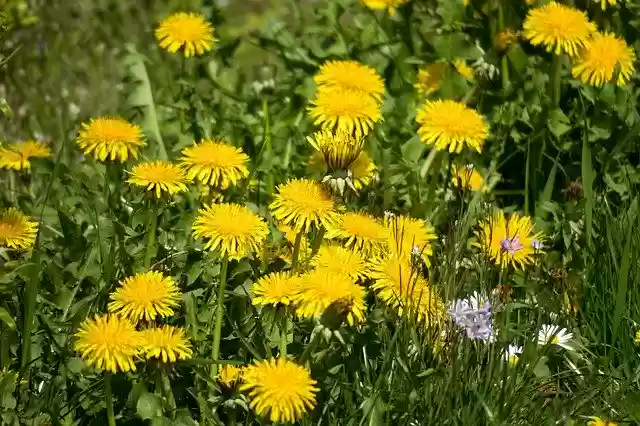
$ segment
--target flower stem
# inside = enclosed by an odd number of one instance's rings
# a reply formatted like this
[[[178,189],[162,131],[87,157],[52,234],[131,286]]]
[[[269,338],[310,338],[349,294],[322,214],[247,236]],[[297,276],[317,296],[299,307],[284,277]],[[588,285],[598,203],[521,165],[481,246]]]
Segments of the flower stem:
[[[437,154],[437,150],[433,147],[424,162],[420,171],[420,177],[424,179],[427,175],[430,168]]]
[[[151,203],[149,207],[148,216],[148,225],[146,247],[145,251],[144,264],[143,264],[145,269],[149,267],[151,263],[151,259],[154,257],[155,251],[155,245],[157,225],[157,214],[154,203]]]
[[[549,79],[548,94],[552,101],[552,106],[559,106],[561,87],[561,76],[563,57],[562,55],[554,55],[552,60],[550,80]]]
[[[176,404],[169,379],[167,375],[163,370],[160,373],[161,386],[162,392],[167,401],[172,412],[172,416],[176,409]]]
[[[105,373],[104,378],[105,393],[106,399],[106,403],[108,422],[108,426],[116,426],[114,411],[112,392],[111,383],[111,373]]]
[[[219,358],[220,348],[220,344],[224,307],[225,289],[226,285],[228,264],[229,262],[228,253],[225,253],[223,257],[220,273],[220,280],[216,305],[216,313],[212,347],[212,360],[217,362]],[[216,363],[212,365],[210,372],[211,373],[210,377],[214,380],[218,372],[218,364]]]
[[[282,317],[280,327],[280,335],[281,333],[280,340],[280,358],[286,358],[287,354],[287,337],[288,319],[285,311],[283,309],[282,313]]]
[[[296,236],[292,257],[291,268],[293,273],[296,273],[298,269],[299,263],[299,257],[301,242],[304,232],[304,231],[300,230]]]
[[[324,227],[321,226],[318,230],[314,239],[313,246],[312,244],[311,256],[315,255],[319,249],[321,245],[326,231]]]
[[[311,337],[311,338],[299,360],[300,365],[304,365],[305,363],[317,346],[319,342],[319,336],[320,332],[314,332]]]
[[[509,72],[508,63],[506,55],[502,55],[501,60],[501,79],[503,92],[507,92],[506,91],[509,85]],[[505,6],[503,0],[498,0],[498,26],[499,32],[505,31],[505,27],[504,8]]]

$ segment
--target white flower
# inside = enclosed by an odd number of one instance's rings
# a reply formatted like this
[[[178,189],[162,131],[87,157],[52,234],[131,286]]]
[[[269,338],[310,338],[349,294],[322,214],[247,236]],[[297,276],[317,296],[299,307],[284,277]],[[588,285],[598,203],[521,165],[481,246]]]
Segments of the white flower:
[[[572,340],[573,334],[568,332],[565,328],[553,325],[543,325],[539,331],[538,336],[538,344],[541,345],[554,344],[568,350],[574,350],[571,340]]]
[[[520,355],[521,355],[523,350],[522,346],[511,344],[506,348],[504,352],[503,357],[510,365],[514,366],[518,363]]]

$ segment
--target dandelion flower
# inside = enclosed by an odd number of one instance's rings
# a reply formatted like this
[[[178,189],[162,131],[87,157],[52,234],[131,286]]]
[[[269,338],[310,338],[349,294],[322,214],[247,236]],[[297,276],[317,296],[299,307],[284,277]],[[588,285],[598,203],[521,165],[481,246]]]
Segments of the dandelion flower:
[[[184,360],[192,358],[192,348],[182,328],[168,325],[147,328],[141,331],[142,341],[142,351],[147,359],[155,358],[160,359],[165,363],[170,362],[175,362],[179,359]]]
[[[316,269],[301,276],[299,282],[300,288],[293,300],[296,307],[296,313],[303,318],[320,317],[328,307],[337,303],[343,303],[347,306],[346,319],[350,325],[364,321],[365,306],[364,299],[366,294],[364,288],[355,283],[354,279],[345,274],[335,273],[330,270]]]
[[[415,219],[408,216],[394,216],[386,219],[385,224],[387,228],[388,242],[388,246],[392,253],[402,256],[411,256],[412,253],[416,252],[421,255],[427,264],[430,265],[429,258],[433,253],[431,243],[436,237],[434,229],[423,220],[419,219]]]
[[[136,125],[129,123],[122,118],[114,117],[99,117],[97,118],[92,118],[89,123],[83,123],[82,128],[76,141],[85,154],[90,154],[100,161],[104,161],[108,158],[115,161],[124,162],[130,157],[137,158],[138,154],[140,148],[146,146],[141,129]]]
[[[593,416],[589,422],[588,421],[587,426],[618,426],[618,423],[617,423],[613,421],[602,419],[599,417]]]
[[[446,63],[435,63],[424,67],[419,70],[414,87],[420,94],[428,95],[439,89],[445,74],[447,67]]]
[[[315,387],[316,381],[312,379],[309,370],[289,360],[282,358],[275,359],[271,358],[246,367],[242,376],[243,382],[239,390],[249,392],[250,407],[260,416],[268,416],[271,422],[293,422],[302,418],[306,413],[314,408],[316,403],[315,395],[319,389]]]
[[[387,10],[390,15],[395,15],[397,8],[405,3],[409,0],[361,0],[364,5],[372,9],[377,10]]]
[[[498,33],[495,39],[495,45],[498,51],[505,51],[511,46],[517,43],[519,37],[518,33],[510,29],[504,29]]]
[[[163,21],[161,23],[155,32],[156,37],[160,46],[171,53],[175,53],[183,47],[185,57],[189,57],[195,55],[201,55],[211,50],[216,41],[212,25],[206,21],[203,15],[194,13],[179,12],[171,15]]]
[[[363,279],[367,276],[368,269],[364,259],[358,252],[339,246],[326,244],[321,246],[317,253],[311,260],[311,265],[317,269],[321,269],[336,274],[342,274],[350,277],[355,280]]]
[[[518,345],[510,344],[505,350],[503,356],[505,361],[509,362],[509,365],[514,366],[518,364],[521,355],[523,351],[522,347]]]
[[[223,254],[227,254],[230,259],[240,259],[252,253],[260,251],[268,234],[268,228],[266,222],[247,207],[239,204],[228,204],[224,203],[211,205],[199,210],[199,214],[193,225],[193,234],[195,238],[204,238],[208,240],[203,247],[212,251],[219,251]]]
[[[488,125],[482,116],[476,111],[459,102],[448,100],[427,101],[418,112],[416,120],[420,126],[418,131],[421,141],[427,145],[434,145],[436,150],[446,150],[459,153],[466,144],[480,153],[488,134]]]
[[[431,289],[426,280],[413,269],[407,257],[400,257],[396,255],[392,255],[381,258],[375,258],[370,265],[371,272],[370,277],[375,280],[371,287],[376,293],[377,297],[390,307],[397,310],[400,315],[414,316],[418,322],[422,322],[427,326],[441,322],[446,313],[445,305],[436,292]]]
[[[564,5],[552,1],[543,6],[530,9],[523,25],[524,35],[533,45],[544,45],[548,51],[553,51],[557,56],[566,53],[572,57],[577,55],[580,48],[586,44],[590,37],[596,30],[596,25],[589,21],[586,13],[573,7]]]
[[[375,164],[368,154],[363,150],[349,168],[350,173],[351,172],[354,188],[358,191],[368,186],[376,179],[377,173],[377,168]]]
[[[243,367],[238,367],[234,365],[230,364],[223,364],[219,371],[217,378],[220,383],[224,386],[229,389],[233,388],[237,382],[241,381],[243,373]]]
[[[127,319],[114,315],[105,315],[85,320],[76,334],[75,349],[88,364],[114,373],[120,371],[126,372],[135,370],[134,359],[139,353],[142,342],[141,334],[136,330],[133,323]]]
[[[453,62],[454,67],[459,74],[467,80],[471,82],[475,81],[474,73],[472,68],[462,59],[454,59]]]
[[[26,250],[34,245],[38,230],[38,223],[34,221],[29,217],[24,215],[15,208],[0,210],[0,245],[14,249]]]
[[[601,8],[604,12],[608,6],[614,6],[617,4],[617,0],[595,0],[596,2],[601,4]],[[625,0],[621,0],[622,3]]]
[[[338,216],[333,202],[330,195],[317,182],[305,179],[294,179],[278,187],[278,193],[269,207],[274,218],[285,225],[293,227],[298,232],[308,232],[311,228],[323,226],[328,229],[332,227]]]
[[[226,143],[220,140],[204,140],[199,143],[187,148],[183,150],[180,164],[187,172],[187,177],[191,180],[196,179],[206,185],[217,187],[221,189],[225,189],[232,185],[236,185],[238,181],[245,178],[250,174],[247,166],[249,158],[242,150]]]
[[[336,132],[341,130],[360,138],[368,134],[376,122],[382,119],[379,105],[373,97],[361,92],[334,87],[320,87],[317,92],[317,96],[308,109],[316,125],[321,125],[323,129],[330,130]]]
[[[631,77],[634,71],[634,64],[635,57],[633,49],[627,45],[624,39],[618,37],[612,33],[595,33],[592,38],[585,43],[574,63],[572,70],[572,75],[576,78],[581,79],[585,84],[589,84],[595,86],[601,86],[608,82],[613,82],[616,67],[619,63],[620,71],[615,82],[619,86],[624,85]]]
[[[0,149],[0,168],[4,168],[18,170],[29,170],[31,165],[29,159],[35,157],[44,158],[48,158],[52,156],[50,149],[45,145],[37,141],[25,141],[12,144],[5,148]]]
[[[163,191],[171,195],[181,192],[187,191],[186,181],[188,182],[187,177],[183,169],[176,165],[166,161],[152,161],[135,165],[131,172],[131,176],[126,182],[135,185],[145,187],[146,191],[155,192],[156,197],[160,197]]]
[[[533,262],[535,254],[541,250],[542,233],[534,233],[531,218],[526,216],[522,217],[516,213],[512,214],[509,219],[505,218],[504,211],[498,210],[487,220],[481,222],[480,230],[476,233],[480,241],[477,245],[488,255],[495,264],[505,268],[510,265],[520,269]]]
[[[330,171],[341,170],[346,170],[358,157],[362,150],[364,142],[362,138],[354,138],[351,134],[344,131],[338,131],[335,133],[326,130],[322,130],[307,138],[308,142],[322,155],[325,164]]]
[[[120,282],[120,286],[110,296],[111,301],[108,305],[109,312],[116,313],[135,322],[142,320],[149,321],[155,320],[157,316],[166,317],[174,315],[174,309],[178,307],[181,297],[181,293],[172,278],[168,277],[157,271],[147,271],[126,278]]]
[[[543,325],[539,331],[538,336],[538,345],[542,346],[551,344],[556,345],[568,350],[574,350],[572,343],[573,333],[568,333],[566,329],[558,326],[550,325]]]
[[[291,304],[293,298],[297,293],[299,289],[298,281],[298,277],[290,274],[289,272],[273,272],[257,280],[253,285],[251,291],[253,295],[252,304],[256,306],[265,306],[270,305],[274,306],[281,305],[287,305]]]
[[[334,238],[343,239],[345,247],[354,249],[362,253],[363,256],[368,257],[375,254],[381,253],[387,242],[387,229],[377,220],[373,217],[365,213],[353,212],[347,212],[340,216],[335,226],[328,230],[327,238]]]
[[[452,182],[455,187],[467,189],[474,191],[486,192],[488,189],[482,176],[474,167],[473,165],[468,165],[464,167],[459,167],[454,165],[452,168]]]
[[[318,86],[335,87],[360,92],[372,96],[377,102],[381,102],[384,95],[384,82],[374,68],[368,66],[352,60],[333,60],[325,62],[321,67],[320,70],[314,77],[314,81]]]

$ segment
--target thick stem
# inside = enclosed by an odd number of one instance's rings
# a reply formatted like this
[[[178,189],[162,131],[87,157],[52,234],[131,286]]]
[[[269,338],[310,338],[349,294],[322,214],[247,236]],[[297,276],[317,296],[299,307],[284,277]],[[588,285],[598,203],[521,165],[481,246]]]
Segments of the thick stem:
[[[25,304],[24,327],[22,339],[21,368],[25,368],[30,362],[31,336],[36,312],[37,296],[39,289],[39,271],[40,252],[37,247],[38,243],[38,238],[34,247],[30,265],[28,271],[28,278],[25,289]]]
[[[319,249],[321,245],[326,231],[324,227],[321,226],[318,230],[314,239],[313,246],[312,244],[311,256],[315,255]]]
[[[548,96],[551,98],[553,106],[559,106],[561,87],[561,77],[563,57],[562,55],[554,55],[552,61],[551,72],[548,89]]]
[[[223,257],[220,273],[220,280],[216,305],[216,313],[214,330],[212,348],[212,360],[216,362],[212,366],[210,371],[212,380],[216,378],[218,371],[218,366],[217,362],[219,359],[220,347],[220,343],[224,310],[225,289],[226,285],[228,264],[229,262],[228,253],[225,253]]]
[[[108,426],[116,426],[114,411],[112,391],[111,384],[111,373],[105,373],[104,378],[105,393],[106,399],[106,403],[108,422]]]
[[[271,154],[271,130],[269,110],[269,106],[266,97],[262,97],[262,108],[264,119],[264,148],[269,158],[270,158]]]
[[[292,257],[291,268],[293,273],[296,273],[298,271],[299,261],[299,257],[301,242],[302,238],[304,234],[304,231],[300,230],[296,236]]]
[[[433,147],[425,160],[425,161],[420,171],[420,177],[424,179],[427,175],[430,168],[437,154],[437,150]]]
[[[15,175],[13,171],[14,170],[8,170],[8,176],[9,196],[9,200],[10,202],[15,204],[18,198],[16,192]]]
[[[280,354],[280,358],[286,358],[287,354],[287,336],[288,320],[286,312],[283,309],[281,322],[280,327],[280,340],[279,344]]]
[[[146,247],[145,251],[144,264],[144,269],[149,268],[151,261],[155,254],[155,245],[157,225],[157,212],[155,208],[155,203],[151,203],[149,207],[148,216],[148,225]]]
[[[319,338],[320,332],[314,332],[311,337],[311,338],[299,360],[300,365],[304,365],[307,360],[318,345],[320,339]]]
[[[509,85],[509,71],[507,58],[504,54],[501,59],[501,79],[503,92],[507,92],[506,91]],[[499,31],[501,32],[505,30],[504,7],[503,0],[498,0],[498,21]]]
[[[160,377],[163,395],[166,399],[172,412],[172,417],[176,409],[176,404],[174,396],[172,391],[170,382],[166,372],[162,371],[160,373]]]

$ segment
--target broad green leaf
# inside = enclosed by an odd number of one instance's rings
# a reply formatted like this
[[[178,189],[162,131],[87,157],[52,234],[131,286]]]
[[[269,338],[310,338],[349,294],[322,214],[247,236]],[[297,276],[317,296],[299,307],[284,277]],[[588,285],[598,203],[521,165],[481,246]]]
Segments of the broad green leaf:
[[[162,416],[162,402],[161,398],[157,395],[150,393],[143,393],[136,403],[136,410],[138,415],[143,419],[148,420],[156,418]]]

